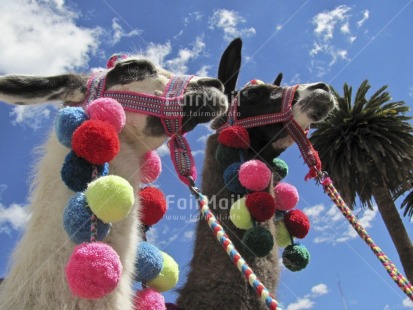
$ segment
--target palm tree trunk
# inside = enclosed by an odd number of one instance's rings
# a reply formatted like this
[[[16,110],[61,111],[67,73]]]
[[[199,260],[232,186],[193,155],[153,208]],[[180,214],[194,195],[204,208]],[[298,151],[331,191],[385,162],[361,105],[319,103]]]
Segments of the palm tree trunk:
[[[373,192],[373,196],[377,204],[378,209],[381,215],[387,229],[395,246],[404,270],[406,278],[413,284],[413,246],[399,213],[389,192],[384,186],[375,186],[372,191]]]

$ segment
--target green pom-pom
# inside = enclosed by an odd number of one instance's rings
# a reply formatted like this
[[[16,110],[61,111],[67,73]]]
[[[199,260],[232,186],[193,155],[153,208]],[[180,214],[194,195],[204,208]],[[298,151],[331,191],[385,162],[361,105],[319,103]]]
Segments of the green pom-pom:
[[[118,176],[113,175],[109,175],[97,179],[89,184],[85,192],[86,199],[91,210],[99,219],[105,223],[117,222],[125,218],[129,213],[134,204],[134,191],[132,186],[124,179]]]
[[[244,197],[234,202],[230,209],[230,218],[232,222],[237,228],[247,230],[252,228],[253,224],[251,216],[249,211],[245,203],[246,199],[245,197]]]
[[[263,257],[269,254],[273,248],[274,244],[274,240],[272,235],[270,231],[261,226],[257,226],[247,231],[246,231],[242,239],[244,249],[248,255],[252,256]]]
[[[175,260],[169,255],[163,252],[162,253],[163,259],[164,259],[163,263],[163,268],[157,277],[147,283],[148,286],[160,292],[164,292],[169,290],[175,287],[178,282],[179,278],[179,267]]]
[[[286,247],[282,255],[283,263],[285,267],[292,271],[299,271],[305,268],[308,264],[310,260],[310,254],[305,246],[298,244],[294,244]]]
[[[288,166],[284,160],[278,158],[274,158],[273,160],[275,175],[274,177],[277,182],[278,182],[285,178],[288,174]]]
[[[276,241],[278,246],[283,248],[289,245],[291,245],[291,236],[288,230],[285,225],[284,220],[280,220],[276,222]]]
[[[240,161],[239,149],[231,148],[219,143],[215,154],[215,159],[220,163],[222,167],[226,167],[233,163],[238,162]]]

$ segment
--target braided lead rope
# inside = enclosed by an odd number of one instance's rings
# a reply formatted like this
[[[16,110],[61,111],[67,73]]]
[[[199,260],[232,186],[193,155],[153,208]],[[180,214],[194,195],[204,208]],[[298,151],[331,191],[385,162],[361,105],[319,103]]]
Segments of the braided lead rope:
[[[283,310],[278,305],[278,303],[270,292],[258,278],[237,250],[221,225],[208,206],[208,201],[207,197],[201,194],[199,189],[195,187],[193,180],[189,179],[190,183],[189,189],[198,201],[201,212],[207,221],[208,224],[217,239],[231,259],[234,264],[244,276],[250,285],[257,293],[263,303],[265,303],[266,307],[271,310]]]
[[[339,209],[349,222],[359,235],[366,243],[371,249],[376,256],[380,261],[391,277],[394,281],[407,296],[413,301],[413,287],[409,281],[401,274],[392,262],[378,246],[374,243],[373,239],[369,236],[367,232],[352,213],[334,186],[330,178],[325,178],[323,179],[320,175],[319,180],[327,194]]]

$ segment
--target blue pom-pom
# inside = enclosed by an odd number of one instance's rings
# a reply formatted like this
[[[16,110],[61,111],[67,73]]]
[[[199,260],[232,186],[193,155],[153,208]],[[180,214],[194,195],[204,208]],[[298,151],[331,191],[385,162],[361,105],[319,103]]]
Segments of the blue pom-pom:
[[[55,130],[57,137],[58,141],[66,147],[71,148],[72,136],[74,132],[84,121],[88,119],[87,115],[82,108],[78,107],[67,107],[60,110],[59,111],[55,120]]]
[[[242,186],[239,180],[238,173],[241,166],[240,162],[236,163],[234,163],[230,165],[225,169],[223,177],[224,177],[224,181],[225,187],[229,190],[234,193],[240,194],[244,194],[246,193],[246,189]]]
[[[135,263],[136,273],[136,281],[142,282],[149,281],[157,277],[162,270],[164,262],[162,254],[160,250],[155,246],[147,242],[141,242],[138,247],[137,252],[137,258]]]
[[[76,193],[69,201],[63,215],[63,222],[64,228],[68,235],[71,241],[77,244],[90,241],[91,233],[91,223],[92,225],[91,217],[93,213],[87,205],[86,198],[83,193]],[[101,221],[97,218],[97,234],[96,239],[101,242],[108,234],[110,230],[111,224],[106,224]]]
[[[88,183],[92,182],[93,176],[93,171],[95,166],[84,159],[79,157],[72,151],[66,156],[63,166],[61,170],[61,177],[66,186],[72,190],[76,192],[80,192],[86,190]],[[104,176],[108,174],[108,170],[109,164],[105,163],[104,165],[97,165],[97,176]]]

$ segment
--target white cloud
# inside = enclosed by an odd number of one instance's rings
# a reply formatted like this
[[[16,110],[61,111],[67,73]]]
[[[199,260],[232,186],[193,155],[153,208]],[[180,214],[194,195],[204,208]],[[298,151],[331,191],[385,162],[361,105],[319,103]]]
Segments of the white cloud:
[[[361,20],[357,21],[357,27],[359,28],[368,20],[370,13],[368,10],[365,10],[363,13],[363,18]]]
[[[203,65],[196,73],[197,76],[204,76],[204,77],[209,75],[209,74],[208,70],[212,68],[211,67],[210,65]]]
[[[150,60],[156,64],[160,66],[164,66],[165,59],[172,51],[172,47],[170,42],[169,41],[163,44],[158,44],[151,42],[148,45],[145,50],[142,50],[136,54],[136,56],[142,58],[146,58]]]
[[[403,299],[402,303],[403,307],[408,308],[413,308],[413,302],[407,297],[404,299]]]
[[[47,105],[25,106],[21,105],[19,106],[15,106],[10,114],[10,116],[14,118],[12,121],[12,125],[21,125],[26,126],[34,130],[36,130],[42,127],[43,122],[49,119],[51,114],[55,108],[53,105]]]
[[[218,9],[220,10],[215,11],[212,16],[209,20],[210,29],[221,28],[224,32],[224,39],[229,41],[236,37],[242,36],[243,37],[248,37],[253,36],[257,33],[254,27],[238,29],[238,25],[246,22],[246,20],[235,11],[223,9]]]
[[[205,48],[205,44],[202,37],[197,37],[192,45],[192,49],[184,48],[179,50],[177,54],[178,56],[174,58],[168,59],[166,58],[172,53],[172,46],[169,41],[163,44],[149,43],[146,49],[139,51],[135,56],[140,57],[147,58],[156,64],[160,66],[164,67],[169,70],[175,74],[183,74],[187,73],[188,69],[188,63],[194,60],[200,56],[204,52]]]
[[[324,295],[328,293],[329,292],[328,288],[326,284],[321,283],[317,285],[316,285],[310,289],[313,295],[313,297],[316,297]]]
[[[27,210],[27,206],[16,204],[12,204],[8,207],[3,206],[5,205],[0,204],[0,233],[9,233],[13,230],[19,231],[22,230],[25,226],[29,217]]]
[[[312,224],[312,228],[317,234],[313,241],[315,243],[330,243],[335,244],[349,241],[358,237],[357,233],[344,217],[335,205],[332,205],[327,211],[323,205],[315,205],[315,206],[306,208],[303,210],[307,215],[309,217]],[[357,217],[360,223],[365,229],[372,228],[372,224],[378,212],[376,207],[374,210],[368,210],[359,211],[362,215]]]
[[[187,241],[192,241],[194,238],[194,230],[187,230],[189,231],[185,231],[183,235],[184,235],[184,240]]]
[[[0,40],[0,74],[18,73],[33,74],[53,74],[76,70],[88,64],[89,56],[95,52],[99,44],[99,37],[102,32],[100,28],[88,28],[76,26],[77,13],[64,6],[64,0],[35,1],[27,0],[1,0],[0,5],[0,27],[1,31]]]
[[[205,43],[201,37],[197,37],[193,45],[192,49],[188,49],[186,48],[179,50],[178,55],[176,58],[166,61],[166,68],[176,74],[183,74],[187,73],[188,69],[187,65],[189,61],[193,60],[199,57],[201,53],[205,50]]]
[[[286,310],[298,310],[311,309],[315,303],[310,299],[306,297],[298,299],[296,302],[295,302],[287,306]]]
[[[168,146],[166,142],[164,143],[157,149],[156,150],[156,151],[160,157],[162,157],[170,154],[170,151]]]
[[[126,37],[139,36],[142,32],[141,30],[135,29],[134,29],[129,32],[125,32],[119,22],[117,18],[113,18],[112,21],[112,29],[113,33],[112,37],[111,44],[114,45],[119,42],[122,38]]]
[[[345,24],[349,17],[349,11],[352,9],[348,6],[344,5],[341,5],[336,8],[330,11],[324,11],[318,14],[314,17],[312,23],[317,27],[313,30],[318,36],[322,36],[325,41],[329,40],[333,38],[334,32],[336,25],[342,23],[341,27]]]

